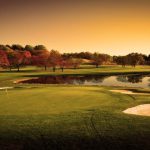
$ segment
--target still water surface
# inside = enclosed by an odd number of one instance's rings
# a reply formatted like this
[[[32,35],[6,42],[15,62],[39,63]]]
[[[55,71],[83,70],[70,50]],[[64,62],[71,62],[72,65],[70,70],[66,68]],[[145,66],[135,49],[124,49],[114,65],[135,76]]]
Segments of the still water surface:
[[[150,88],[150,74],[148,75],[133,74],[131,75],[124,75],[106,76],[93,75],[77,76],[66,75],[64,76],[43,76],[36,79],[32,79],[24,81],[22,81],[22,83],[41,84],[65,84],[82,85],[95,85],[112,86],[116,86],[133,87]]]

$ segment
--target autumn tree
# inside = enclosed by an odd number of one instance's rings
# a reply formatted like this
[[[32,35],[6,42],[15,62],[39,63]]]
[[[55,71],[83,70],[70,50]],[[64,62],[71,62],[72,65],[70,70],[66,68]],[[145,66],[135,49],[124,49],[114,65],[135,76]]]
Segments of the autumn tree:
[[[23,53],[19,52],[14,52],[13,57],[13,62],[14,68],[15,66],[18,70],[19,73],[20,70],[21,65],[23,65],[23,60],[24,58]]]
[[[76,58],[72,58],[68,60],[68,62],[70,65],[71,66],[75,69],[79,68],[80,64],[81,66],[82,60],[83,59]]]
[[[31,63],[31,55],[30,51],[24,51],[23,54],[23,65],[30,65]]]
[[[31,56],[30,52],[28,51],[23,52],[25,51],[22,52],[18,51],[12,51],[8,53],[9,67],[11,72],[12,67],[13,68],[17,68],[18,72],[20,71],[20,67],[25,65],[29,64]]]
[[[61,54],[57,51],[55,50],[51,50],[49,54],[48,62],[51,67],[53,68],[53,72],[55,72],[56,68],[60,63],[61,58]]]
[[[48,61],[48,59],[50,55],[49,51],[48,51],[42,50],[44,51],[39,51],[39,52],[35,54],[37,55],[33,55],[31,61],[32,59],[32,65],[35,65],[39,67],[44,67],[45,71],[48,69],[46,68],[50,66],[50,65]]]
[[[62,58],[63,59],[60,59],[59,65],[61,70],[62,70],[63,73],[64,69],[67,65],[67,60]]]
[[[9,66],[9,62],[7,57],[6,52],[5,52],[2,50],[0,50],[0,67],[4,67],[4,68],[8,66]]]
[[[64,69],[64,68],[68,68],[72,66],[73,66],[73,62],[72,59],[68,58],[63,58],[65,57],[61,56],[59,64],[59,66],[63,73]]]
[[[107,62],[109,58],[108,55],[104,54],[94,53],[92,59],[93,63],[96,67],[97,68],[105,62]]]

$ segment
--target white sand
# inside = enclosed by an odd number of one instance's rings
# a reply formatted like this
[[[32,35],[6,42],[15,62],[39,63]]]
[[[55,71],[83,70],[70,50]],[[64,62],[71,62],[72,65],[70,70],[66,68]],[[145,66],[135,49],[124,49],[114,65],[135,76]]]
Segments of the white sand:
[[[115,92],[125,94],[130,94],[143,95],[150,95],[150,93],[141,93],[143,92],[140,93],[136,92],[138,93],[134,92],[133,92],[129,90],[110,90],[111,92]]]
[[[141,105],[127,109],[124,111],[123,112],[127,114],[141,115],[144,116],[150,116],[150,104],[145,104]]]
[[[14,80],[16,81],[12,82],[16,84],[22,81],[25,81],[29,79],[17,79],[19,80]]]
[[[13,89],[13,87],[0,87],[0,91],[1,90]]]
[[[26,81],[32,79],[39,79],[36,77],[32,78],[20,79],[16,80],[12,83],[18,84],[16,83],[21,83],[22,81]]]

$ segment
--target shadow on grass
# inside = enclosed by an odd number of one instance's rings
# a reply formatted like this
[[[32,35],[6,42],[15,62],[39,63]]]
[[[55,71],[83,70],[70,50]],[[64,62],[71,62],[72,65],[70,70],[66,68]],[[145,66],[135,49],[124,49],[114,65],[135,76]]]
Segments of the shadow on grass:
[[[31,138],[21,139],[17,141],[14,142],[10,141],[6,141],[9,143],[4,143],[0,145],[0,149],[3,150],[149,150],[150,146],[150,145],[148,142],[149,135],[146,136],[148,137],[142,138],[142,136],[140,141],[139,138],[138,138],[134,136],[130,137],[131,136],[120,137],[122,138],[116,137],[116,138],[100,136],[102,137],[93,137],[73,136],[66,136],[62,135],[46,136],[41,134],[35,138]]]
[[[136,133],[129,132],[125,132],[121,134],[117,133],[117,131],[113,131],[112,134],[104,134],[103,129],[102,127],[100,131],[98,124],[96,126],[97,115],[95,115],[95,110],[90,109],[91,114],[89,118],[84,118],[84,128],[87,132],[86,133],[78,132],[57,132],[59,130],[55,130],[57,131],[53,133],[53,131],[49,130],[44,131],[45,127],[43,125],[37,128],[29,128],[25,134],[26,135],[22,134],[20,136],[16,138],[12,135],[11,135],[6,138],[0,138],[0,150],[149,150],[150,146],[149,140],[150,138],[150,134],[144,134],[140,132]],[[117,127],[114,128],[108,121],[107,115],[103,117],[103,122],[107,122],[106,126],[107,126],[108,130],[113,130]],[[133,126],[129,126],[130,129]]]

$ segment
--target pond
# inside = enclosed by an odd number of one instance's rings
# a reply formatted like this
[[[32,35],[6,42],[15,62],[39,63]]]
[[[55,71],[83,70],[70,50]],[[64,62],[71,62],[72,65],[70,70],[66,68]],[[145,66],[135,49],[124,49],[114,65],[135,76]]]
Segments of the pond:
[[[23,83],[40,84],[65,84],[82,85],[94,85],[111,86],[115,86],[132,87],[137,87],[146,88],[150,88],[150,73],[149,75],[131,74],[133,75],[129,74],[131,75],[119,75],[111,76],[97,75],[93,75],[75,76],[70,75],[56,76],[44,76],[34,79],[36,78],[32,79],[23,81],[20,82]]]

